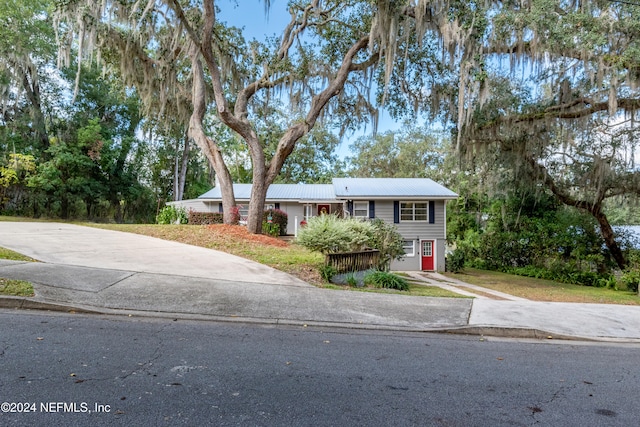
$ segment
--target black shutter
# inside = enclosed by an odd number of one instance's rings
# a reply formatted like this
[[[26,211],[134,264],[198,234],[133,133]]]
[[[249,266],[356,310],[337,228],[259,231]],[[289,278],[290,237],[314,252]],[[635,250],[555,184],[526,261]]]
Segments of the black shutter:
[[[430,224],[434,224],[435,222],[435,201],[429,201],[429,222]]]
[[[398,224],[400,221],[400,205],[399,201],[394,201],[394,223]]]
[[[221,213],[223,213],[223,204],[221,203],[219,203],[219,208],[218,212]]]
[[[375,218],[375,201],[371,200],[370,202],[369,200],[369,218],[371,219]]]
[[[350,216],[353,216],[353,201],[349,200],[348,202],[347,200],[347,210]]]
[[[280,209],[280,203],[276,202],[274,206],[275,206],[275,209]]]

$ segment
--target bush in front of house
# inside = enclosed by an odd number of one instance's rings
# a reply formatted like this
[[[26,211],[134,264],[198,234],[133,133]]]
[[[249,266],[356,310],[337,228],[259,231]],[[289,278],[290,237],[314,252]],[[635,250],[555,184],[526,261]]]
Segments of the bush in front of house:
[[[279,235],[284,236],[286,233],[288,222],[288,217],[287,213],[279,209],[266,209],[263,215],[263,222],[268,222],[269,215],[271,218],[271,223],[279,225]]]
[[[191,210],[188,217],[188,223],[194,225],[199,225],[222,224],[223,222],[223,214],[218,212],[198,212]]]
[[[185,208],[172,206],[173,205],[167,205],[160,211],[156,217],[156,224],[186,224],[188,221],[188,217]]]
[[[373,234],[373,228],[372,223],[353,218],[340,218],[335,215],[331,214],[329,215],[322,215],[309,218],[305,227],[303,227],[298,231],[297,243],[305,247],[310,250],[320,252],[326,255],[330,253],[357,251],[364,249],[369,243]]]
[[[380,254],[380,261],[377,269],[387,272],[390,268],[391,261],[400,259],[405,253],[403,245],[403,237],[398,231],[395,225],[376,218],[371,223],[373,227],[373,232],[369,244],[371,248],[379,250]]]
[[[364,284],[368,286],[372,286],[378,288],[394,289],[404,291],[409,291],[409,286],[408,281],[402,277],[392,273],[381,271],[376,271],[366,275],[364,278]]]
[[[270,236],[276,238],[280,235],[280,228],[279,224],[266,222],[267,221],[263,221],[262,226],[262,233],[268,236]]]
[[[224,224],[224,214],[220,212],[197,212],[191,209],[188,214],[188,223],[194,225]],[[234,206],[231,208],[232,220],[232,224],[238,225],[240,220],[239,208],[240,207]]]
[[[445,263],[445,267],[446,271],[456,273],[460,273],[464,269],[465,263],[465,252],[457,248],[451,252],[446,256]]]

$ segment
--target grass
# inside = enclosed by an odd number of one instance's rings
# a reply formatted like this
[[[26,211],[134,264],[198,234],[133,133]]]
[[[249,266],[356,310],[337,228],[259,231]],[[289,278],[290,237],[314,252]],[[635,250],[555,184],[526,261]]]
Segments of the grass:
[[[35,295],[33,287],[31,283],[25,281],[2,278],[0,276],[0,295],[13,296],[33,297]]]
[[[463,273],[444,273],[448,276],[468,283],[503,292],[512,295],[536,301],[589,303],[640,305],[640,298],[637,293],[627,291],[560,283],[552,281],[508,274],[499,272],[473,269],[465,269]]]
[[[0,277],[0,295],[33,297],[35,295],[32,284],[26,281],[9,279]],[[19,261],[36,261],[31,258],[5,248],[0,247],[0,259],[14,260]]]
[[[5,248],[0,247],[0,259],[12,260],[19,261],[27,261],[31,262],[35,261],[35,260],[31,258],[10,250]]]

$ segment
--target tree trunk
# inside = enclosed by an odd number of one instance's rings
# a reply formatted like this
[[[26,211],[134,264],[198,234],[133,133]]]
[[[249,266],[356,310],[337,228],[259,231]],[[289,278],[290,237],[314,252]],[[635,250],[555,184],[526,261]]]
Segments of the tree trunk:
[[[532,166],[533,170],[541,176],[547,186],[552,192],[563,204],[577,208],[589,213],[597,220],[600,227],[601,234],[609,251],[620,269],[626,268],[626,262],[623,252],[615,240],[615,234],[606,216],[602,211],[602,202],[604,199],[604,189],[601,189],[595,198],[595,202],[575,199],[561,190],[542,164],[541,165],[530,156],[525,156],[525,160]]]
[[[616,241],[614,232],[605,214],[601,210],[601,206],[599,205],[596,207],[598,211],[592,212],[592,214],[598,222],[600,226],[601,233],[606,245],[610,251],[612,256],[620,269],[624,270],[627,264],[622,251]]]
[[[17,64],[16,64],[18,71],[22,76],[22,85],[27,98],[30,102],[33,121],[32,125],[34,132],[38,135],[38,139],[41,145],[40,149],[43,152],[50,147],[50,143],[46,127],[45,117],[42,110],[40,90],[37,75],[32,75],[32,69],[29,67],[23,68]]]
[[[187,132],[185,135],[185,146],[182,155],[179,177],[179,183],[178,187],[179,195],[179,200],[183,200],[184,196],[184,191],[186,183],[186,178],[189,158],[190,148],[190,140]]]
[[[230,224],[234,222],[234,218],[232,208],[236,205],[232,179],[221,152],[219,148],[215,142],[205,134],[203,126],[203,121],[206,110],[206,95],[203,71],[198,49],[194,48],[191,53],[192,62],[193,84],[192,98],[193,106],[193,111],[189,125],[188,134],[196,143],[200,147],[215,171],[220,185],[224,215],[223,220],[225,224]]]
[[[176,147],[175,151],[176,155],[174,169],[174,176],[173,201],[179,201],[183,200],[189,154],[190,148],[188,131],[185,135],[184,147],[180,158],[178,157],[179,147],[179,140],[176,141]]]

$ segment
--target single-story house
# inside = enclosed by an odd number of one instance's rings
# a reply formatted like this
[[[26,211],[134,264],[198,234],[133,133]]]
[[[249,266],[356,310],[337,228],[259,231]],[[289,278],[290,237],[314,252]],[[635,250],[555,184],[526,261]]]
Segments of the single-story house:
[[[400,234],[405,238],[404,243],[406,255],[402,260],[394,261],[391,266],[392,270],[401,271],[423,270],[430,271],[445,271],[446,201],[458,198],[457,194],[430,179],[424,178],[334,178],[331,184],[272,184],[267,191],[266,207],[280,209],[288,214],[287,234],[295,235],[301,222],[310,217],[326,213],[330,214],[347,215],[365,219],[379,218],[396,225]],[[195,199],[171,203],[179,206],[201,212],[222,212],[221,192],[218,186]],[[236,201],[240,207],[241,218],[247,215],[252,184],[233,184]]]

